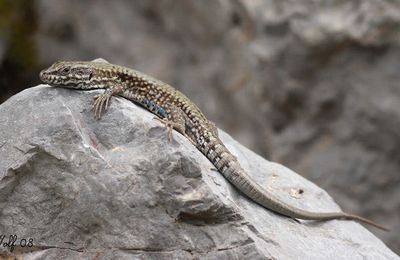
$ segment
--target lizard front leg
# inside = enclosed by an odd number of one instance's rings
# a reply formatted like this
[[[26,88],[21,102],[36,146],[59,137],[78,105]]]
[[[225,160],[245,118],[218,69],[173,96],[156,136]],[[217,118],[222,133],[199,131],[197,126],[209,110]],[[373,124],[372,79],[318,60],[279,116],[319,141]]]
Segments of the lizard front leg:
[[[124,90],[124,88],[120,85],[115,85],[113,86],[108,88],[101,94],[95,96],[94,99],[95,99],[94,106],[95,118],[100,120],[101,116],[102,111],[103,113],[103,107],[105,112],[109,106],[109,102],[112,96],[122,94]]]

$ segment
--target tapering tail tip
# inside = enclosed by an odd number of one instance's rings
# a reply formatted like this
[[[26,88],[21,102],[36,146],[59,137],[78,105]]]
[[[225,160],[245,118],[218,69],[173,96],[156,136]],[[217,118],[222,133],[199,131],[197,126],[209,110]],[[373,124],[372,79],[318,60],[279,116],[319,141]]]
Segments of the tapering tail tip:
[[[389,232],[392,230],[388,228],[380,225],[378,225],[374,226],[384,231]]]
[[[375,227],[384,231],[389,232],[390,230],[390,229],[377,223],[373,221],[360,216],[351,214],[346,214],[345,212],[345,218],[358,221]]]
[[[390,232],[390,229],[386,227],[376,223],[372,222],[373,223],[369,222],[364,222],[375,227],[381,230],[388,232]]]

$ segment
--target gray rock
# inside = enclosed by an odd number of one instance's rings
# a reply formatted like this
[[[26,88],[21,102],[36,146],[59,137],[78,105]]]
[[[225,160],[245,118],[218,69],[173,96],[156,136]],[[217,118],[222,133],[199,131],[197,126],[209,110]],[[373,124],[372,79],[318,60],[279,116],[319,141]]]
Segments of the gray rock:
[[[166,129],[148,112],[123,98],[114,98],[108,111],[100,120],[95,120],[91,109],[93,96],[99,91],[75,91],[42,86],[28,89],[14,96],[0,106],[0,235],[18,234],[17,246],[22,238],[32,238],[35,246],[31,248],[15,247],[13,255],[21,255],[26,259],[91,259],[95,258],[114,259],[356,259],[399,259],[383,243],[366,229],[355,222],[337,220],[325,222],[297,221],[278,215],[255,204],[243,196],[222,177],[205,157],[182,136],[174,131],[174,142],[168,142]],[[281,165],[267,161],[239,144],[221,130],[221,138],[238,158],[250,175],[282,199],[293,205],[315,211],[340,210],[329,195],[312,183]],[[1,247],[4,257],[6,249]]]

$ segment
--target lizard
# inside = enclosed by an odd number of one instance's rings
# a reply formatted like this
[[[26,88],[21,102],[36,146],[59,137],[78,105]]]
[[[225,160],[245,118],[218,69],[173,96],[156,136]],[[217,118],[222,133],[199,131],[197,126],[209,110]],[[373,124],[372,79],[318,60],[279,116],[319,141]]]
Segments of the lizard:
[[[169,138],[172,139],[172,129],[176,130],[187,138],[209,160],[226,179],[242,193],[255,202],[263,207],[281,215],[294,219],[313,220],[319,221],[337,219],[352,220],[373,226],[389,232],[389,229],[361,216],[343,212],[313,212],[294,207],[279,199],[249,176],[241,166],[238,160],[226,147],[220,139],[216,127],[188,97],[170,85],[138,71],[122,66],[112,64],[102,59],[97,59],[93,61],[60,61],[53,64],[48,68],[41,71],[39,76],[42,81],[54,87],[61,87],[81,90],[104,89],[104,93],[94,96],[94,113],[96,118],[100,119],[103,112],[107,111],[112,96],[121,96],[140,105],[154,114],[168,128]]]

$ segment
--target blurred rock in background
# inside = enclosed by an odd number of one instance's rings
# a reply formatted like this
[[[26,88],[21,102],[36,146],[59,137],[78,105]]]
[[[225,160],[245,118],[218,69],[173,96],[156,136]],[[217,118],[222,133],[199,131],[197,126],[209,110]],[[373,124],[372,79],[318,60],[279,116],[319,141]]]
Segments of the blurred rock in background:
[[[10,96],[26,88],[36,85],[39,81],[37,76],[37,72],[40,68],[37,63],[41,59],[36,55],[38,54],[35,41],[36,25],[37,16],[35,10],[36,5],[34,1],[26,0],[0,0],[0,103],[4,102]]]
[[[243,143],[268,159],[281,163],[302,174],[328,191],[344,209],[370,218],[393,228],[391,233],[382,233],[374,228],[370,230],[385,241],[395,252],[400,253],[400,110],[400,2],[385,0],[322,1],[266,0],[209,0],[205,1],[187,0],[118,1],[38,0],[0,0],[0,101],[38,82],[38,71],[56,60],[90,60],[98,57],[145,72],[174,86],[186,94],[201,107],[209,118]]]

